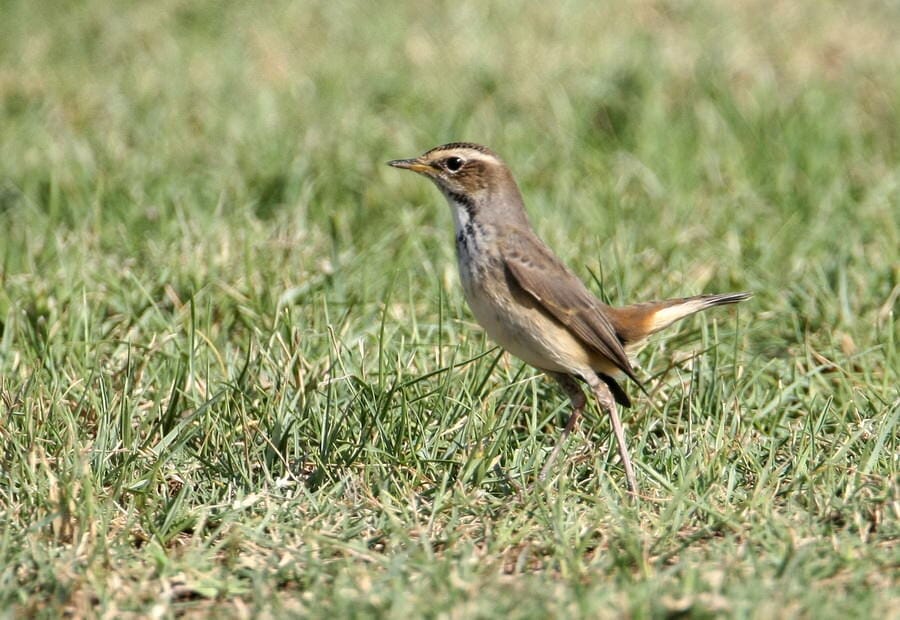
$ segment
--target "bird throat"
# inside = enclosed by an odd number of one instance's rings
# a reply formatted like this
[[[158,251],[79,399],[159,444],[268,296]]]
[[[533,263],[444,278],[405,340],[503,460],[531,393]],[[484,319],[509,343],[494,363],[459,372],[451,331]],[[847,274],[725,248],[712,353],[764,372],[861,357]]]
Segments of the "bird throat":
[[[473,200],[468,196],[447,192],[446,196],[452,210],[456,235],[456,246],[458,257],[461,262],[467,262],[473,257],[483,252],[485,239],[487,231],[484,225],[478,220],[476,207]]]

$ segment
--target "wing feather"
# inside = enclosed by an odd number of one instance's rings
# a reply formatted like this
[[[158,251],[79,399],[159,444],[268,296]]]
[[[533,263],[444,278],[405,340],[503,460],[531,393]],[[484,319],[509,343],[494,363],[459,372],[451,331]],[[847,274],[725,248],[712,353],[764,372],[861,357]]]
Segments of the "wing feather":
[[[568,329],[585,344],[609,360],[630,378],[640,385],[621,342],[605,313],[603,305],[567,267],[539,240],[528,239],[526,243],[507,243],[503,258],[507,269],[518,285],[530,295],[552,316]],[[523,244],[528,249],[527,254],[509,247]]]

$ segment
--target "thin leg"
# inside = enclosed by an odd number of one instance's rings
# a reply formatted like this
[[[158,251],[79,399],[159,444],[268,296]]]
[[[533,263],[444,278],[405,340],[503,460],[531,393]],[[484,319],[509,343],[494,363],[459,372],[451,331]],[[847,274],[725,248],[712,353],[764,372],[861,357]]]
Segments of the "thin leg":
[[[546,478],[559,455],[563,444],[576,425],[578,419],[582,413],[586,404],[586,398],[579,384],[572,376],[560,373],[548,373],[547,374],[557,381],[570,399],[572,408],[572,412],[562,433],[553,450],[541,471],[539,478],[541,482]]]
[[[624,431],[617,410],[615,399],[607,384],[598,378],[593,377],[589,384],[601,408],[607,410],[617,442],[619,455],[625,470],[628,491],[632,496],[636,496],[637,492],[636,480],[625,440]]]

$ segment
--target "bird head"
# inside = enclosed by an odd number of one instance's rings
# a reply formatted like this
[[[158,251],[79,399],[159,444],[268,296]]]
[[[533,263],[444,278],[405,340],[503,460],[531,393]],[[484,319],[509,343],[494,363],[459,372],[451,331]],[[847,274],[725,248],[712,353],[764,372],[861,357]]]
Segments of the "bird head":
[[[416,158],[395,160],[388,162],[390,166],[414,171],[430,179],[445,196],[454,212],[457,223],[471,219],[483,219],[487,217],[501,217],[505,215],[524,217],[521,196],[515,181],[504,162],[491,150],[479,144],[455,142],[433,148]]]

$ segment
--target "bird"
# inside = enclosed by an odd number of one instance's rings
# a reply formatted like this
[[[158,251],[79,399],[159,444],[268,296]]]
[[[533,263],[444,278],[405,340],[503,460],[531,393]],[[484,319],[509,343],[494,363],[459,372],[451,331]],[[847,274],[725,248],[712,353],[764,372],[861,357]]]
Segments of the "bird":
[[[488,147],[468,142],[453,142],[430,149],[418,157],[388,161],[388,166],[413,171],[431,180],[447,200],[452,214],[460,283],[471,311],[488,336],[505,350],[554,379],[570,400],[571,414],[538,479],[544,481],[588,403],[581,385],[586,385],[599,407],[607,413],[615,436],[629,494],[636,497],[638,488],[617,405],[631,407],[631,401],[620,382],[630,381],[647,393],[633,366],[632,357],[645,343],[647,338],[679,320],[712,307],[741,302],[752,296],[749,292],[701,295],[615,307],[601,302],[537,235],[525,210],[522,195],[510,169],[498,155]]]

